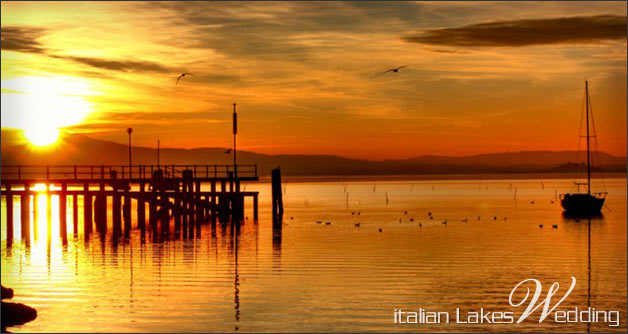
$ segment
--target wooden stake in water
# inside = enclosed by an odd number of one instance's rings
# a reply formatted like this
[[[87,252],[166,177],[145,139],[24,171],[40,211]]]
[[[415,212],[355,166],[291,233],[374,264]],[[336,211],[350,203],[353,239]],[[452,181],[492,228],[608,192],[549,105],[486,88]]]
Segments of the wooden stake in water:
[[[386,204],[387,206],[389,203],[389,199],[387,191],[385,194]]]
[[[347,191],[346,196],[346,206],[349,207],[349,194]]]
[[[517,187],[515,187],[514,194],[514,201],[516,204],[517,198]]]

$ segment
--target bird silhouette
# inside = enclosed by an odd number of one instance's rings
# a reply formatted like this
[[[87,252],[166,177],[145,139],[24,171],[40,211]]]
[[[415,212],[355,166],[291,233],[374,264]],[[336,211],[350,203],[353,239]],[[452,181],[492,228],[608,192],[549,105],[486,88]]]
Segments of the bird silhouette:
[[[177,77],[176,81],[175,86],[179,84],[178,83],[180,80],[181,79],[186,76],[192,76],[192,74],[187,72],[181,74]]]
[[[401,66],[391,69],[385,71],[380,74],[384,74],[389,72],[398,73],[399,71],[400,70],[407,67],[412,66],[410,65],[405,65]]]
[[[224,153],[226,154],[230,154],[232,151],[232,149],[231,148],[227,149]]]

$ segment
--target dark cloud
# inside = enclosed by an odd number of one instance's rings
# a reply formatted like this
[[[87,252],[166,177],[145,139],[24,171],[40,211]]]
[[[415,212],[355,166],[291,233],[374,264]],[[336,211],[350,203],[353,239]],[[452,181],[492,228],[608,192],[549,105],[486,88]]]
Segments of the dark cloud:
[[[158,63],[146,61],[131,61],[127,60],[123,61],[110,60],[88,57],[63,56],[53,55],[51,57],[68,60],[98,68],[107,70],[129,72],[150,72],[163,73],[172,72],[173,70]]]
[[[1,32],[1,50],[34,53],[45,53],[45,49],[41,43],[36,40],[43,34],[44,30],[37,28],[21,26],[8,26],[6,27],[2,27]]]
[[[127,72],[131,71],[140,72],[156,72],[160,73],[171,72],[172,70],[165,66],[154,62],[126,60],[122,61],[85,57],[65,56],[52,54],[38,39],[44,35],[47,30],[40,28],[21,26],[8,26],[1,29],[1,49],[5,51],[10,51],[41,54],[46,55],[52,58],[67,60],[86,65],[96,68],[114,71],[122,71]]]
[[[517,46],[544,44],[564,44],[593,43],[605,40],[615,40],[626,39],[627,29],[627,16],[599,15],[601,16],[576,17],[543,19],[530,19],[510,21],[501,21],[469,25],[457,28],[448,28],[428,30],[418,35],[403,37],[409,42],[438,45],[474,47]]]

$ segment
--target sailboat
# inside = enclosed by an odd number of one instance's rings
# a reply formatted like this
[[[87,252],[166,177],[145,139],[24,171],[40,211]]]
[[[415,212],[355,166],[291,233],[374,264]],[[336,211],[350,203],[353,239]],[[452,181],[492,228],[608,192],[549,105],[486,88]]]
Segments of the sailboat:
[[[588,81],[585,81],[585,92],[586,108],[585,112],[586,122],[586,149],[586,162],[587,178],[586,183],[574,182],[578,187],[578,193],[573,193],[561,194],[560,199],[565,215],[579,216],[588,217],[600,215],[607,193],[605,192],[597,192],[595,193],[591,191],[591,155],[590,140],[593,136],[590,135],[590,119],[592,119],[590,104],[590,97],[588,89]],[[586,186],[586,193],[579,191],[581,186]]]

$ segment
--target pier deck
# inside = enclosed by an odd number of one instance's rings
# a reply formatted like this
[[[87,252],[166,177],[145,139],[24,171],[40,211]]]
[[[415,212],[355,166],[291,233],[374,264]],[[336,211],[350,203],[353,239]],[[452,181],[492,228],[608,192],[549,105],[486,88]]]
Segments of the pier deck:
[[[170,223],[173,219],[175,233],[182,233],[184,237],[192,237],[196,228],[205,223],[228,222],[239,224],[244,217],[244,204],[246,196],[253,199],[254,220],[258,219],[258,192],[240,192],[240,182],[253,182],[259,180],[256,165],[138,165],[131,166],[113,165],[4,165],[1,170],[1,193],[6,202],[7,226],[7,241],[13,241],[13,197],[18,196],[20,203],[22,236],[29,235],[30,226],[31,202],[39,194],[59,196],[60,235],[63,240],[67,241],[67,197],[72,197],[74,232],[78,231],[78,216],[75,211],[79,196],[83,199],[84,233],[91,233],[94,225],[100,231],[106,231],[108,225],[107,214],[111,211],[114,237],[122,233],[122,221],[124,218],[124,232],[127,236],[132,228],[131,213],[132,199],[136,202],[136,227],[144,234],[146,230],[154,234],[158,232],[166,233],[170,232]],[[148,226],[146,222],[146,206],[148,206]],[[111,197],[111,209],[107,206]]]

